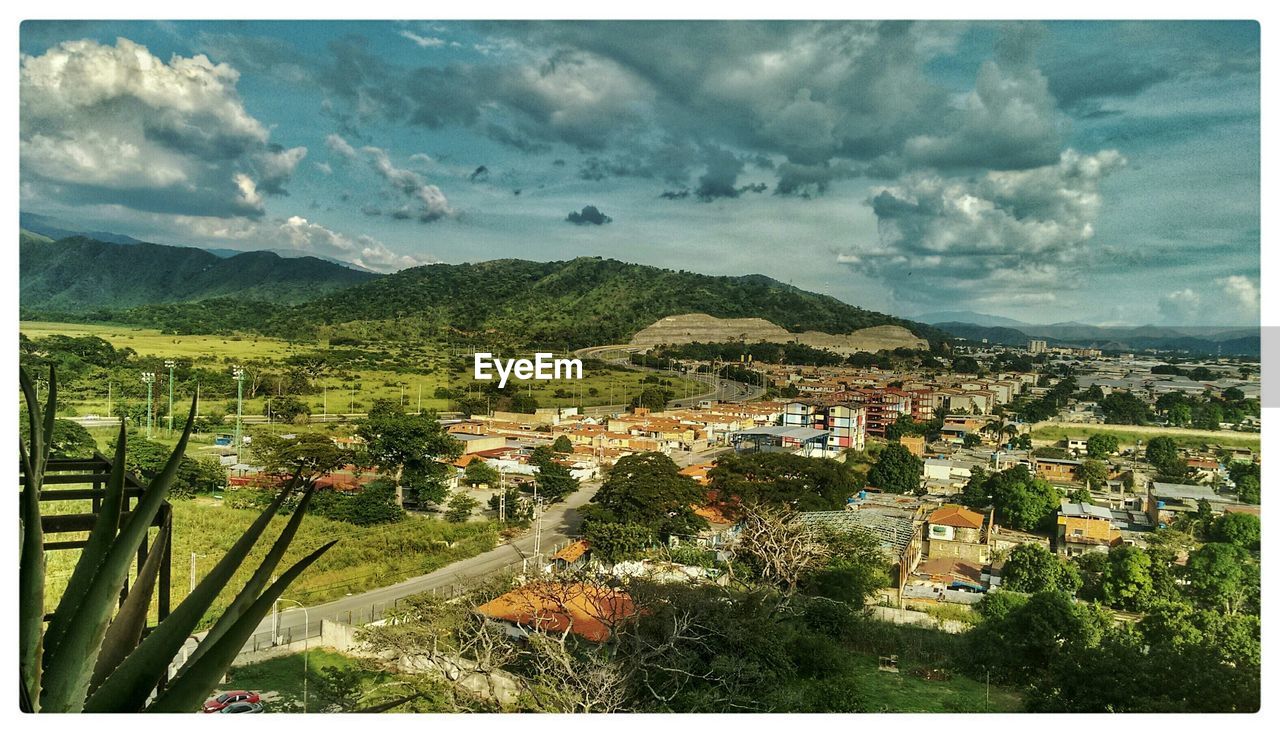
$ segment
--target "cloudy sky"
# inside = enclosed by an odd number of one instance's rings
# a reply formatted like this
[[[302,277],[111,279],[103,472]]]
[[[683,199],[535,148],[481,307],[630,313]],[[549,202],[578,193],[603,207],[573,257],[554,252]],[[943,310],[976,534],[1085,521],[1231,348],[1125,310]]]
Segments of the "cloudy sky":
[[[72,226],[113,231],[152,241],[210,247],[295,249],[387,271],[420,264],[514,257],[541,260],[594,255],[712,274],[760,273],[858,305],[902,315],[968,310],[1045,323],[1073,320],[1105,324],[1241,325],[1258,323],[1259,235],[1259,32],[1256,23],[618,23],[26,22],[21,30],[21,208]]]

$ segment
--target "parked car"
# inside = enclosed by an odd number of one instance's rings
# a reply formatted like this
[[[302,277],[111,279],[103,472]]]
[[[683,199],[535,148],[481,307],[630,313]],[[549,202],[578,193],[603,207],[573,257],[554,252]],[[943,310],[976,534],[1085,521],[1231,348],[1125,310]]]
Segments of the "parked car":
[[[205,702],[202,708],[202,712],[207,713],[223,712],[226,707],[240,702],[255,704],[260,702],[259,693],[242,690],[225,692]]]
[[[262,704],[255,702],[236,702],[222,708],[218,712],[222,714],[253,713],[263,713],[264,711]]]

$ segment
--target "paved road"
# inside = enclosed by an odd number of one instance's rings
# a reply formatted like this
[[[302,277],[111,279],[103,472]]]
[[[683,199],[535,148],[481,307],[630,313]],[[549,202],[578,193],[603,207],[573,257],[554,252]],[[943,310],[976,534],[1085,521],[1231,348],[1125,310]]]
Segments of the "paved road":
[[[351,595],[308,608],[305,614],[295,606],[282,604],[277,635],[298,640],[304,638],[309,628],[311,635],[317,634],[321,619],[340,620],[369,618],[371,609],[380,613],[398,599],[434,590],[439,590],[502,571],[519,569],[524,561],[535,562],[534,548],[537,541],[536,532],[532,530],[527,534],[479,555],[459,561],[438,570],[385,587]],[[577,536],[580,519],[580,509],[593,497],[600,485],[599,481],[583,482],[578,491],[545,510],[542,519],[541,554],[543,561],[558,548]],[[728,448],[713,448],[705,451],[674,451],[671,456],[678,465],[684,466],[706,461]],[[272,621],[269,616],[257,628],[254,636],[264,641],[271,637]]]
[[[764,395],[766,390],[758,384],[751,384],[720,378],[714,375],[694,373],[680,373],[673,370],[664,370],[632,364],[629,359],[629,355],[644,350],[640,347],[628,345],[610,345],[581,349],[574,352],[577,358],[598,358],[616,365],[640,371],[649,371],[665,374],[670,374],[675,378],[681,377],[700,382],[712,388],[703,394],[672,400],[669,405],[676,408],[693,406],[704,400],[729,402],[748,401],[758,399]],[[622,353],[627,353],[628,357],[618,357]]]

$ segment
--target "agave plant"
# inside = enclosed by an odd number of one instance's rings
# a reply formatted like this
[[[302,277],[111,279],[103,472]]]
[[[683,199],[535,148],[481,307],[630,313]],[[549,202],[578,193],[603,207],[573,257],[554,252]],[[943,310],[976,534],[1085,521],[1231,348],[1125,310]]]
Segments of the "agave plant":
[[[253,548],[287,496],[300,486],[296,475],[205,578],[165,619],[144,636],[148,611],[165,544],[163,535],[154,542],[123,602],[119,600],[132,563],[173,482],[191,432],[195,414],[194,400],[181,437],[165,466],[144,491],[133,511],[123,516],[125,476],[126,431],[122,420],[112,468],[101,502],[101,508],[64,593],[46,623],[44,611],[45,570],[40,498],[53,432],[57,393],[56,374],[50,369],[46,407],[42,410],[26,370],[19,372],[29,420],[29,443],[19,445],[24,479],[20,499],[20,652],[21,708],[28,712],[183,712],[198,709],[285,588],[336,542],[325,544],[270,580],[298,529],[314,489],[308,485],[290,519],[254,573],[171,681],[160,684],[180,649]]]

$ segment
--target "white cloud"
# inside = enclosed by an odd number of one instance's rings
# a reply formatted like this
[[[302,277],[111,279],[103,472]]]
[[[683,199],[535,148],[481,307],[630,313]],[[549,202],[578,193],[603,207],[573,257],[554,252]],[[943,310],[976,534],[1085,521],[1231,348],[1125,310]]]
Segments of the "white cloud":
[[[357,156],[356,150],[341,136],[337,134],[331,134],[326,137],[326,144],[329,149],[343,158],[350,160],[354,160]]]
[[[990,171],[978,177],[952,178],[929,172],[911,174],[892,185],[874,189],[869,201],[878,221],[878,240],[843,250],[841,263],[883,278],[901,299],[909,301],[942,301],[959,297],[1016,303],[1043,302],[1042,293],[1058,291],[1076,278],[1079,264],[1085,260],[1101,202],[1097,186],[1102,178],[1126,162],[1115,150],[1086,155],[1067,149],[1054,165],[1019,171]]]
[[[352,237],[332,230],[299,216],[293,216],[278,225],[274,232],[264,232],[267,236],[275,235],[282,244],[290,249],[342,259],[369,269],[386,272],[429,263],[432,259],[421,259],[408,255],[395,254],[380,241],[366,235]]]
[[[118,203],[139,210],[197,215],[258,217],[264,213],[261,193],[281,193],[306,148],[285,149],[270,144],[268,129],[246,111],[237,91],[238,72],[227,64],[214,64],[205,56],[174,56],[166,63],[132,41],[120,37],[112,47],[89,40],[67,41],[37,56],[23,55],[20,61],[20,156],[23,180],[41,180],[73,202]]]
[[[409,40],[421,48],[437,48],[446,45],[447,42],[443,39],[436,37],[419,35],[408,30],[401,30],[399,33],[400,36]]]
[[[1194,325],[1200,323],[1201,313],[1201,296],[1195,291],[1189,288],[1171,292],[1160,298],[1157,305],[1159,314],[1163,322],[1170,325]]]

